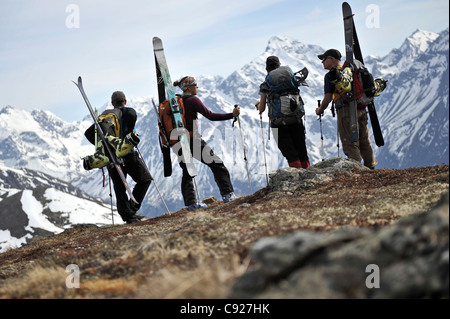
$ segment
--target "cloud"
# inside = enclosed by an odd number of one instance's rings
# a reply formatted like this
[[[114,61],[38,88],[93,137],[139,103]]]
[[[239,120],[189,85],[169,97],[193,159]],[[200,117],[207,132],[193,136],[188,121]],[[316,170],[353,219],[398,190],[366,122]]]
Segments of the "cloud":
[[[319,18],[322,14],[322,10],[318,7],[316,6],[313,11],[308,14],[307,17],[307,21],[315,21],[319,19]]]

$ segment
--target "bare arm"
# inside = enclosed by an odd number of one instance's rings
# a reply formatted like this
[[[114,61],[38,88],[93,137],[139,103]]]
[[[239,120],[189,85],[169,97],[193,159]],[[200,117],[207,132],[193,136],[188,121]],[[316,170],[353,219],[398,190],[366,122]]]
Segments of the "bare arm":
[[[321,103],[321,106],[317,108],[316,109],[316,115],[318,115],[322,114],[332,100],[333,94],[331,93],[326,93]]]
[[[259,104],[258,109],[260,114],[264,112],[266,107],[266,97],[265,95],[261,95]]]

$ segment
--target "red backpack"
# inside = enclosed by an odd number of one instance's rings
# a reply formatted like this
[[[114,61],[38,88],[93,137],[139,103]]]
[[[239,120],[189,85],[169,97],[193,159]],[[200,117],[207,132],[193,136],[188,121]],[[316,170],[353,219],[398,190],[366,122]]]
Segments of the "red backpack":
[[[358,106],[359,108],[363,108],[370,104],[373,100],[375,93],[375,87],[374,80],[372,75],[364,65],[360,61],[355,59],[354,62],[355,66],[354,73],[354,85]],[[342,67],[345,68],[346,66],[346,61]]]

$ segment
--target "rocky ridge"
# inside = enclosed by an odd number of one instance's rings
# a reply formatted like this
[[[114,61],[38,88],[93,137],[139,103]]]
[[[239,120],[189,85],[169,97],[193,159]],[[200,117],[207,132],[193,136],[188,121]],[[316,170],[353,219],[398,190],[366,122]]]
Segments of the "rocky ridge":
[[[214,202],[208,208],[192,212],[184,210],[149,219],[136,224],[70,229],[51,237],[38,239],[23,247],[0,253],[0,298],[225,298],[229,297],[274,298],[395,298],[433,297],[448,298],[448,197],[441,198],[449,189],[449,165],[404,169],[367,170],[359,164],[345,159],[332,159],[314,165],[308,170],[283,169],[272,175],[269,186],[249,196],[243,196],[230,203]],[[68,265],[77,265],[80,270],[81,283],[79,289],[70,289],[65,286]],[[380,288],[370,289],[366,285],[369,275],[366,271],[368,265],[377,265],[381,274]]]

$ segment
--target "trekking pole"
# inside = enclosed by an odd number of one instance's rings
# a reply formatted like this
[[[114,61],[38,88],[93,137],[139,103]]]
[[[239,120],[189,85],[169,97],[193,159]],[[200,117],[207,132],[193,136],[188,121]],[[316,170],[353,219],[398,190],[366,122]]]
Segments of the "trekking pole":
[[[267,167],[266,152],[264,135],[263,124],[262,116],[262,112],[259,112],[260,116],[261,129],[261,133],[263,146],[264,162],[265,164],[266,178],[267,186],[269,183],[268,172]],[[259,111],[260,100],[255,105],[256,109]]]
[[[238,122],[240,133],[242,146],[243,148],[244,160],[246,164],[246,167],[249,184],[250,189],[251,193],[253,193],[251,184],[249,172],[248,165],[248,163],[245,148],[241,125],[239,115],[238,116],[234,118],[232,125],[233,128],[236,121],[238,121]],[[239,107],[237,106],[239,105],[235,105],[235,108]]]
[[[111,177],[108,173],[109,177],[109,189],[110,193],[109,194],[110,198],[111,212],[112,221],[112,225],[114,225],[114,216],[113,211],[112,194]]]
[[[262,113],[260,113],[261,132],[263,147],[264,160],[265,166],[266,178],[267,186],[269,183],[268,172],[267,167],[266,152],[264,136],[263,127]]]
[[[111,211],[112,225],[114,225],[114,216],[113,209],[112,194],[111,181],[111,177],[108,173],[109,177],[109,192]],[[94,127],[94,141],[96,150],[97,152],[98,140],[97,131],[98,129],[96,125]],[[104,186],[105,180],[104,171],[102,167],[103,183],[103,188]],[[96,118],[98,115],[98,111],[96,107],[95,109],[95,114]]]
[[[152,180],[159,195],[168,213],[170,214],[170,210],[169,210],[163,197],[156,183],[156,182],[152,176],[148,167],[144,159],[140,150],[136,144],[136,148],[142,160],[147,171],[150,176],[151,180]]]
[[[337,149],[338,157],[340,157],[340,153],[339,136],[339,129],[337,124]],[[332,116],[335,117],[336,115],[335,103],[333,99],[332,103],[331,112],[332,112]]]
[[[324,149],[323,138],[322,121],[322,117],[323,113],[319,114],[320,127],[321,137],[321,149],[322,161],[324,161]],[[320,109],[321,104],[321,100],[318,100],[318,106]]]
[[[192,178],[192,179],[194,183],[195,190],[197,198],[197,203],[200,203],[200,197],[199,193],[198,188],[195,177]]]

